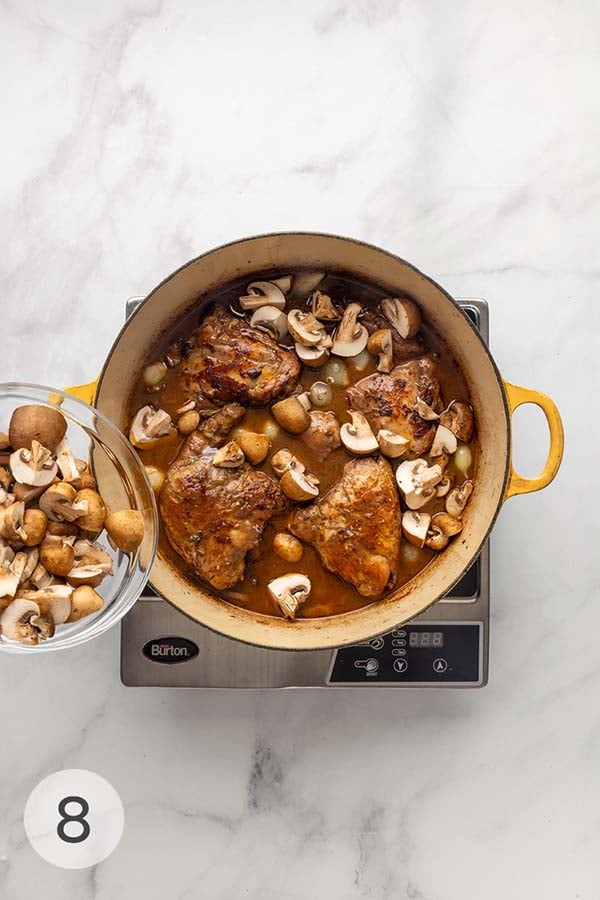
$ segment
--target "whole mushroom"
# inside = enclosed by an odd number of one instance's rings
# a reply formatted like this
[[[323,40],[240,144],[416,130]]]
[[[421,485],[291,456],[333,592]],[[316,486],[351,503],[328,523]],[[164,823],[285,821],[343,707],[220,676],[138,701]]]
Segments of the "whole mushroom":
[[[40,405],[26,405],[15,409],[10,420],[9,431],[10,444],[14,450],[26,449],[31,451],[33,440],[52,451],[65,435],[67,426],[64,416],[57,409]]]
[[[271,407],[271,412],[279,425],[287,431],[293,434],[300,434],[309,427],[311,422],[310,417],[306,409],[300,400],[297,397],[293,396],[278,402]]]
[[[105,528],[109,536],[117,547],[125,553],[132,553],[136,551],[142,542],[145,532],[143,515],[139,510],[129,509],[124,509],[109,514],[105,521]]]

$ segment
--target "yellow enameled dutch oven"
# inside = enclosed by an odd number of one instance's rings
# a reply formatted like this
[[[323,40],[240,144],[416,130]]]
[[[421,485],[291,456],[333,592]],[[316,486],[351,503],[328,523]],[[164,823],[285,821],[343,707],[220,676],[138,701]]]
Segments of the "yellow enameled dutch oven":
[[[461,539],[453,542],[410,582],[378,601],[359,610],[326,618],[291,621],[260,615],[230,605],[206,588],[193,582],[158,552],[149,581],[158,593],[192,619],[229,637],[260,646],[294,650],[335,647],[368,639],[409,621],[447,593],[469,567],[488,536],[503,503],[508,497],[540,490],[553,481],[562,460],[564,437],[557,407],[548,396],[504,381],[479,333],[446,291],[406,261],[381,249],[352,239],[315,233],[275,233],[236,241],[212,250],[185,264],[156,287],[128,320],[115,341],[97,382],[71,389],[73,393],[91,403],[126,432],[128,425],[128,404],[148,352],[157,337],[193,307],[200,309],[205,301],[220,285],[239,279],[252,280],[256,274],[306,269],[333,271],[378,285],[391,295],[406,294],[417,300],[428,324],[444,338],[467,380],[477,421],[480,450],[475,478],[477,486],[475,498],[466,509]],[[540,406],[547,420],[550,434],[550,453],[540,476],[524,479],[511,466],[511,414],[525,402]]]

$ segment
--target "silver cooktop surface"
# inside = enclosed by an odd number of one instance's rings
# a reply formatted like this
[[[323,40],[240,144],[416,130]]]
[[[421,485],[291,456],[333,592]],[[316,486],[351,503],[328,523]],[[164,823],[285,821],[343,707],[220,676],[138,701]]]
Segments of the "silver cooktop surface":
[[[480,556],[452,592],[410,623],[387,634],[359,644],[334,650],[291,652],[252,647],[214,633],[185,616],[173,606],[150,591],[138,601],[121,624],[121,677],[124,684],[132,686],[219,688],[382,687],[483,687],[488,679],[489,635],[489,546],[487,542]],[[485,340],[489,337],[487,303],[479,299],[463,299],[458,301],[467,315],[475,322]],[[134,298],[127,303],[127,315],[131,313],[141,298]]]

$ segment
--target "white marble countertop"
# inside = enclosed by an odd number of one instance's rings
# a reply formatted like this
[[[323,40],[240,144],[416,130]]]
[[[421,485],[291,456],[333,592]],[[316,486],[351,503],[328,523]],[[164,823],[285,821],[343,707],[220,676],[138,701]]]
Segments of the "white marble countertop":
[[[297,3],[106,0],[98,4],[9,0],[0,11],[2,94],[0,273],[3,344],[0,377],[60,385],[89,380],[97,373],[123,318],[125,298],[145,292],[183,261],[219,243],[252,233],[293,228],[349,234],[381,245],[414,262],[457,295],[486,297],[491,306],[491,347],[506,378],[551,393],[564,417],[568,445],[561,474],[550,490],[507,503],[492,538],[491,681],[482,691],[415,691],[236,693],[124,688],[119,681],[118,630],[70,654],[1,658],[0,895],[5,900],[87,900],[371,898],[375,900],[530,900],[596,900],[600,895],[600,709],[598,521],[592,510],[600,427],[594,413],[600,388],[598,235],[600,204],[599,8],[592,3],[346,0]],[[64,768],[87,768],[105,775],[122,797],[127,821],[121,845],[103,864],[80,872],[56,869],[37,857],[25,839],[21,818],[28,793],[43,776]],[[540,466],[546,441],[541,418],[524,413],[516,420],[515,458],[528,475]]]

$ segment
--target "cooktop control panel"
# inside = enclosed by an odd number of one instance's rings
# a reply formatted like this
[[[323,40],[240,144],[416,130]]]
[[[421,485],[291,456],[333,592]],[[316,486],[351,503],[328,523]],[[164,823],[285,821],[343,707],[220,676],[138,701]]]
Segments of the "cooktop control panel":
[[[434,687],[440,685],[475,686],[481,683],[482,630],[483,622],[466,622],[456,623],[427,621],[412,625],[407,625],[388,634],[363,643],[340,649],[334,653],[326,681],[327,685],[375,685],[405,684]]]

